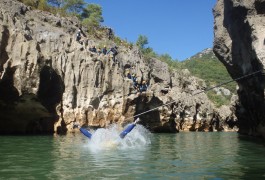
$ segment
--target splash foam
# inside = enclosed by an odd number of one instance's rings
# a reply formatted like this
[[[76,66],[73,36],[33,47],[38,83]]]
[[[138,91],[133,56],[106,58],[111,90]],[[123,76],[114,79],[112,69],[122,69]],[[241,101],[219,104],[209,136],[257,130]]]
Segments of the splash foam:
[[[96,130],[93,134],[91,140],[89,140],[88,145],[89,149],[93,151],[103,150],[110,149],[127,149],[142,148],[150,144],[151,144],[151,133],[141,125],[137,124],[136,126],[125,138],[121,139],[119,135],[122,130],[123,129],[120,129],[118,125],[115,124],[105,129],[101,128]]]

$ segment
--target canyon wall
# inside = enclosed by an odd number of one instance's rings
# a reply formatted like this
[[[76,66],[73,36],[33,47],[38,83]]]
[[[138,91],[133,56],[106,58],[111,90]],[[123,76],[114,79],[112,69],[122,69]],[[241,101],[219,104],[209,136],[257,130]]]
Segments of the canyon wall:
[[[214,43],[214,52],[219,59],[226,67],[232,78],[236,79],[243,76],[248,76],[237,81],[239,87],[238,90],[238,96],[239,98],[236,107],[235,112],[238,119],[240,133],[256,136],[261,136],[265,137],[265,120],[264,97],[264,75],[263,71],[265,62],[265,0],[244,0],[240,1],[236,0],[218,0],[213,12],[215,21],[214,28],[214,34],[215,38]]]

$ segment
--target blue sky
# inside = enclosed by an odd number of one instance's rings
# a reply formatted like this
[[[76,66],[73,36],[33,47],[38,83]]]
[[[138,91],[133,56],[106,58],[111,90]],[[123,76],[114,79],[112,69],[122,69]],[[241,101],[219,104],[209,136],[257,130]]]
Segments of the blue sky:
[[[213,43],[213,19],[212,10],[217,0],[86,0],[87,3],[93,3],[101,5],[103,11],[104,25],[113,28],[116,35],[131,42],[135,42],[140,34],[147,36],[149,42],[148,46],[154,49],[154,51],[160,54],[168,53],[174,59],[183,60],[190,57],[206,48],[212,47]]]

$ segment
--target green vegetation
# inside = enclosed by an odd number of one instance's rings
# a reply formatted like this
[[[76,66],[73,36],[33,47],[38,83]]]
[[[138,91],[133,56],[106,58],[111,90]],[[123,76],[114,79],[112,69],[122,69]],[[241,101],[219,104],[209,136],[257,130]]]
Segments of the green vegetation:
[[[72,13],[77,15],[81,13],[82,12],[84,8],[83,7],[85,4],[84,0],[66,0],[64,1],[64,5],[63,7],[67,12]]]
[[[212,51],[211,51],[207,53],[203,53],[200,55],[196,55],[187,60],[186,60],[181,63],[181,67],[183,68],[187,68],[193,75],[205,80],[207,85],[208,86],[212,86],[231,80],[231,78],[223,64],[219,61]],[[235,94],[236,90],[236,83],[230,83],[223,86],[223,87],[228,89]]]
[[[47,0],[47,2],[54,6],[58,8],[62,8],[62,6],[64,2],[64,0]]]
[[[100,23],[104,21],[103,17],[102,16],[102,10],[101,6],[100,6],[96,4],[88,4],[86,8],[83,9],[83,13],[81,14],[82,20],[82,22],[83,26],[87,27],[89,32],[93,34],[94,33],[95,33],[98,28],[99,30],[100,24]]]
[[[35,8],[46,11],[51,11],[50,7],[48,5],[46,0],[17,0],[25,4],[34,8]]]
[[[221,107],[223,105],[229,105],[230,103],[231,96],[227,97],[226,97],[222,95],[218,95],[213,91],[208,91],[207,94],[208,98],[218,107]]]
[[[136,44],[141,51],[142,51],[146,48],[145,47],[148,43],[148,38],[147,37],[143,35],[139,35],[138,40],[137,38]]]
[[[166,53],[167,54],[163,54],[159,56],[159,59],[163,62],[167,63],[170,69],[179,69],[181,68],[180,64],[181,65],[179,61],[177,60],[173,60],[171,56],[170,55]]]
[[[137,41],[136,40],[136,45],[139,49],[143,55],[145,60],[147,61],[152,58],[157,58],[158,56],[153,50],[151,47],[145,47],[147,46],[149,42],[148,43],[148,38],[144,35],[139,35]]]

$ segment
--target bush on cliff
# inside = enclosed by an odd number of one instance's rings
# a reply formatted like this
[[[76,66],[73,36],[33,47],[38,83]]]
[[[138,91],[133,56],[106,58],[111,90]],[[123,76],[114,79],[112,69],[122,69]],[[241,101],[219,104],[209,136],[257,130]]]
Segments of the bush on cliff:
[[[45,11],[51,11],[51,8],[48,6],[47,1],[48,0],[17,0],[19,1],[27,5],[27,6],[31,6],[31,7]]]

